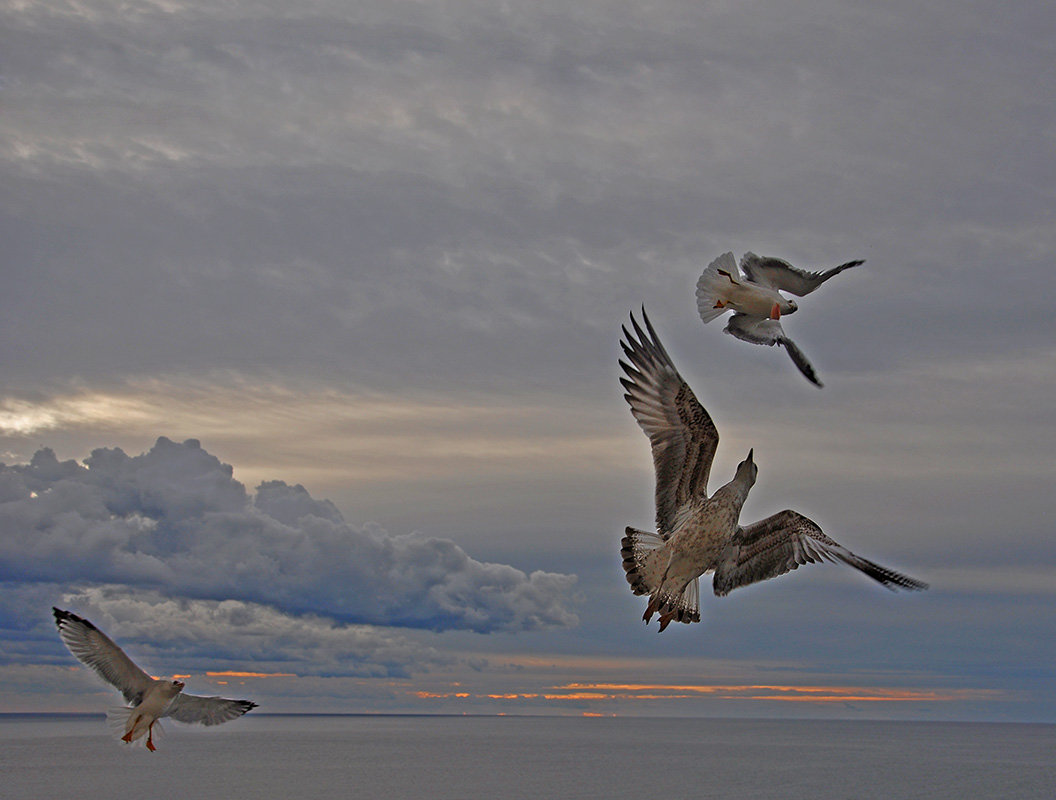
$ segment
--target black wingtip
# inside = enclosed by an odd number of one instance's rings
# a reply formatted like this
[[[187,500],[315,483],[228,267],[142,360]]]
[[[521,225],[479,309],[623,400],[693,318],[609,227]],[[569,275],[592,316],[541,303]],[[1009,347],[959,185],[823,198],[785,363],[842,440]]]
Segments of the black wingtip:
[[[57,627],[61,629],[64,623],[79,623],[91,629],[96,629],[94,625],[88,620],[77,615],[69,611],[63,610],[53,606],[53,612]]]

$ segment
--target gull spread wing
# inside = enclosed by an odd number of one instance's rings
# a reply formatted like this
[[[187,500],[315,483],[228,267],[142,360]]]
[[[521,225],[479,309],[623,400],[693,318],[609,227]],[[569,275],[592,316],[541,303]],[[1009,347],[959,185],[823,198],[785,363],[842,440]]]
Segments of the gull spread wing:
[[[825,561],[840,561],[859,570],[890,589],[924,590],[927,584],[877,564],[854,554],[824,534],[818,525],[808,518],[792,510],[785,510],[738,530],[727,547],[714,574],[713,587],[715,595],[723,596],[736,588],[785,574],[803,564]]]
[[[624,326],[621,347],[631,363],[619,362],[628,377],[619,379],[626,390],[625,397],[635,418],[651,442],[656,478],[657,530],[665,540],[672,532],[677,512],[687,501],[706,493],[710,470],[719,439],[718,432],[710,416],[677,371],[642,309],[646,333],[631,314],[631,320],[637,339]]]
[[[257,707],[256,703],[244,700],[234,700],[217,697],[205,697],[181,693],[175,697],[163,715],[169,716],[178,721],[186,723],[198,723],[208,726],[220,724],[238,717]]]
[[[781,259],[770,257],[761,257],[748,251],[741,259],[741,268],[749,281],[800,296],[804,296],[812,292],[830,278],[845,270],[862,264],[865,260],[857,260],[845,263],[828,270],[817,272],[810,272],[799,269]]]
[[[52,607],[61,639],[75,657],[120,691],[129,704],[138,705],[142,700],[144,693],[153,682],[152,678],[132,661],[116,644],[89,621],[69,612]]]
[[[772,346],[777,345],[783,346],[797,367],[808,380],[819,387],[823,386],[812,365],[797,345],[786,336],[779,321],[745,314],[738,312],[730,318],[723,331],[735,337],[752,343]]]

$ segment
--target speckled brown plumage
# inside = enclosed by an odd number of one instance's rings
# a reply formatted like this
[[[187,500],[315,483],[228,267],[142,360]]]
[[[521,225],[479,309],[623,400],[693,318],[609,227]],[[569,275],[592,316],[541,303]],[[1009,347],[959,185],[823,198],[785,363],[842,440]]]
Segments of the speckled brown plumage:
[[[720,597],[736,588],[781,575],[803,564],[826,560],[847,563],[890,589],[927,589],[925,584],[856,555],[825,535],[814,521],[789,509],[742,528],[738,516],[757,475],[753,451],[739,464],[733,478],[709,496],[707,485],[719,437],[714,421],[675,368],[643,309],[644,330],[631,314],[632,335],[624,326],[621,347],[628,360],[619,362],[627,377],[620,378],[631,412],[650,440],[656,476],[656,534],[627,527],[621,546],[623,568],[633,594],[650,596],[643,619],[647,622],[658,613],[662,632],[672,620],[686,623],[699,621],[699,576],[714,571],[713,590]]]

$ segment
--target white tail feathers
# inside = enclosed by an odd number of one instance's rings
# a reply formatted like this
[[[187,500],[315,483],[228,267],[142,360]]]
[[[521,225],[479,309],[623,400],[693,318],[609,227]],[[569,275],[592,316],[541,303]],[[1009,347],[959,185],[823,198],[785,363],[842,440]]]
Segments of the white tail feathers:
[[[126,742],[131,746],[140,741],[145,741],[150,729],[148,721],[140,717],[133,722],[133,716],[137,711],[136,707],[116,706],[108,709],[106,715],[107,727],[114,738],[122,741],[131,729],[131,736]],[[155,721],[152,730],[152,736],[159,739],[163,732],[160,721]]]
[[[133,711],[132,707],[121,706],[117,707],[112,707],[107,710],[106,717],[107,726],[111,734],[116,738],[121,739],[127,732],[131,715]]]
[[[704,270],[697,283],[696,295],[699,315],[705,324],[727,311],[728,289],[740,281],[740,274],[732,252],[727,252],[718,257]]]

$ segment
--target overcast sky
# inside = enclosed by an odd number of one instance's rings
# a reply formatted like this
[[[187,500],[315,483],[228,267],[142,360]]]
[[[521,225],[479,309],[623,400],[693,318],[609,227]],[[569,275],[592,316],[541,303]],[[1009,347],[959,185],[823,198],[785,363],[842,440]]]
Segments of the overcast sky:
[[[0,639],[0,711],[105,709],[108,690],[75,664],[53,630],[52,604],[90,617],[154,674],[190,674],[189,690],[246,695],[268,710],[779,715],[1056,721],[1056,314],[1056,109],[1056,9],[1044,1],[592,2],[241,0],[219,3],[0,0]],[[623,527],[649,527],[654,519],[652,458],[618,386],[619,328],[643,304],[679,368],[723,435],[711,482],[723,483],[751,446],[761,473],[741,519],[797,508],[851,550],[931,583],[928,593],[892,594],[844,566],[812,566],[720,599],[703,590],[701,624],[646,628],[619,566]],[[692,291],[703,266],[722,253],[750,250],[814,269],[866,258],[803,301],[784,327],[810,357],[826,388],[811,387],[781,350],[748,345],[699,320]]]

